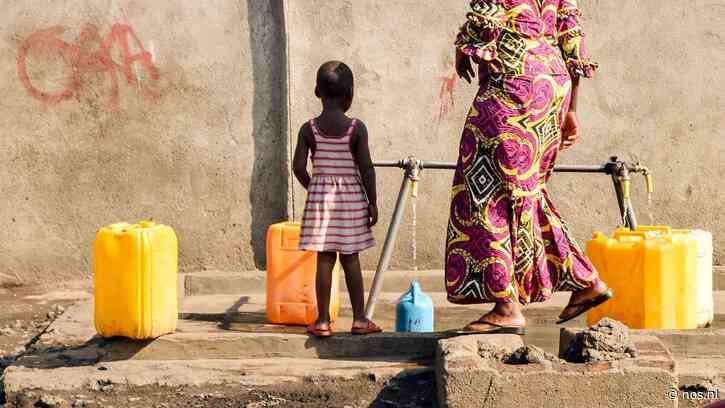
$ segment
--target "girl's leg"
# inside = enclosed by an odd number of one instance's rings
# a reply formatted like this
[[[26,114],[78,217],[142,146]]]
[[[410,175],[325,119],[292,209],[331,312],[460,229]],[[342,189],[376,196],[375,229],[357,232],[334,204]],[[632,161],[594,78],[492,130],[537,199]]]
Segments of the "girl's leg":
[[[364,285],[358,253],[354,254],[340,254],[340,260],[345,273],[345,278],[352,306],[354,318],[353,327],[367,327],[367,320],[364,314]]]
[[[337,254],[333,252],[319,252],[317,255],[316,292],[317,305],[318,309],[318,318],[315,324],[315,327],[322,330],[326,330],[330,328],[330,320],[329,309],[331,292],[332,278],[332,272],[337,258]]]

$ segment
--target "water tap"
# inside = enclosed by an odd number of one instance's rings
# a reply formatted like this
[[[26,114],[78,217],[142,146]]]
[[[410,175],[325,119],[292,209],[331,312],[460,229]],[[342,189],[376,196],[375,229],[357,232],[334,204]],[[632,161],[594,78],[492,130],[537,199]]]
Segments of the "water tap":
[[[654,188],[653,177],[651,171],[647,167],[637,163],[635,166],[634,171],[640,173],[645,177],[646,189],[648,194],[654,194]]]
[[[408,176],[411,181],[411,197],[416,198],[418,197],[418,183],[420,179],[421,163],[418,159],[413,156],[409,156],[407,160],[407,168]]]

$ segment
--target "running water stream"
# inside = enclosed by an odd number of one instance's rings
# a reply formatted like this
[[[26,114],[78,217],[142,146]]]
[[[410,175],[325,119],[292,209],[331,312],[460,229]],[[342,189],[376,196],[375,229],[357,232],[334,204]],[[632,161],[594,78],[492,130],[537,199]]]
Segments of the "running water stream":
[[[412,262],[412,268],[415,273],[418,269],[417,264],[417,236],[416,232],[417,226],[417,197],[411,197],[412,209],[412,219],[411,240]]]
[[[647,209],[649,220],[649,224],[652,226],[656,225],[655,224],[653,208],[653,193],[648,191],[647,196]]]

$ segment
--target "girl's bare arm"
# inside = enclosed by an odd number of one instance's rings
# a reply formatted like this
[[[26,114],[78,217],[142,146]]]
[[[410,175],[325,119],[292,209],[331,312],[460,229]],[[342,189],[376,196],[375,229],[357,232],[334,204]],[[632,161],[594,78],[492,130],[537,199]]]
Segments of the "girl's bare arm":
[[[308,136],[311,132],[309,124],[305,124],[300,130],[298,136],[298,140],[293,161],[293,171],[295,176],[305,189],[308,189],[311,179],[311,178],[307,170],[307,165],[309,153],[311,151],[311,147],[308,141]]]
[[[366,191],[370,206],[377,206],[376,180],[376,176],[369,148],[367,127],[360,121],[360,125],[356,129],[356,133],[354,149],[355,158],[358,165],[362,180],[363,185]]]

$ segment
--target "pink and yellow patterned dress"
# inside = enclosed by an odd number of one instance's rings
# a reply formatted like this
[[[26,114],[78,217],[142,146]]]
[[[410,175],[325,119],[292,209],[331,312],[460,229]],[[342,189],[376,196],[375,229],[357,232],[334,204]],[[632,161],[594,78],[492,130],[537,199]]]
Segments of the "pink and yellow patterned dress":
[[[580,10],[576,0],[474,0],[466,22],[457,38],[456,46],[479,63],[480,88],[467,118],[461,141],[458,164],[454,179],[447,239],[445,276],[449,302],[458,303],[519,302],[524,304],[545,301],[555,292],[588,288],[598,281],[598,274],[575,242],[552,202],[546,185],[553,169],[561,139],[563,121],[570,104],[572,76],[591,77],[597,65],[589,60],[580,23]]]

